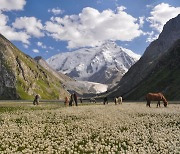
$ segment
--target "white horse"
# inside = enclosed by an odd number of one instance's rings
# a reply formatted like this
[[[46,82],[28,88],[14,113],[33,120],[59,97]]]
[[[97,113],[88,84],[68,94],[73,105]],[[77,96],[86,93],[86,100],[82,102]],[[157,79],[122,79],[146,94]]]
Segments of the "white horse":
[[[118,102],[117,100],[118,104],[122,104],[122,97],[120,96],[117,98]]]

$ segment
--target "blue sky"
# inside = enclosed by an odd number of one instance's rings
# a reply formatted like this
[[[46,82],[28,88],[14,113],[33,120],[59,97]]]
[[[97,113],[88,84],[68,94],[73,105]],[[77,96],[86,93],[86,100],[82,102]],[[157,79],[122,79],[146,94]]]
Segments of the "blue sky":
[[[180,1],[178,0],[116,0],[50,0],[0,0],[0,32],[17,46],[21,50],[32,57],[41,56],[46,59],[58,53],[63,52],[72,51],[84,47],[90,47],[99,46],[109,40],[114,41],[118,44],[135,52],[142,55],[149,43],[158,37],[159,34],[162,30],[163,25],[170,19],[180,14]]]

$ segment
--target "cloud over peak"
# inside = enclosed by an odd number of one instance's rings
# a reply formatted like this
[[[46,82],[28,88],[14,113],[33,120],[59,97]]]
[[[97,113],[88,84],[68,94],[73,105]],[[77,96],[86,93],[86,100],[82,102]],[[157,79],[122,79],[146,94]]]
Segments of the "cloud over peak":
[[[151,16],[147,18],[147,21],[151,22],[150,23],[150,27],[151,27],[158,31],[159,32],[161,32],[165,23],[172,18],[176,17],[179,13],[180,15],[180,7],[174,7],[166,3],[161,3],[157,5],[152,9],[151,13],[150,11]]]
[[[60,17],[52,17],[51,20],[46,22],[45,27],[46,31],[48,31],[48,35],[49,35],[55,39],[58,40],[68,41],[68,48],[75,48],[87,46],[97,46],[103,43],[104,41],[109,40],[113,40],[130,41],[135,38],[141,35],[142,31],[140,30],[140,26],[137,19],[130,15],[125,12],[125,7],[118,7],[116,12],[109,9],[101,12],[95,9],[90,7],[87,7],[82,10],[82,12],[77,15],[67,15],[62,18]]]

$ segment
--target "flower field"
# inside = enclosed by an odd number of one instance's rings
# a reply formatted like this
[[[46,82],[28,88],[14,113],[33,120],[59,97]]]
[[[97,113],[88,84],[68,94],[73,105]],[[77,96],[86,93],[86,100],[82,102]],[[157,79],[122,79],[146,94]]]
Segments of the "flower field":
[[[166,108],[162,107],[157,109],[153,103],[151,108],[147,108],[144,103],[126,103],[119,105],[110,104],[106,105],[99,104],[95,105],[86,105],[75,107],[64,107],[57,103],[46,103],[35,106],[29,103],[0,103],[0,153],[50,153],[48,154],[57,153],[124,153],[131,154],[138,153],[143,154],[147,153],[151,154],[162,153],[168,153],[176,154],[180,153],[180,104],[171,104]]]

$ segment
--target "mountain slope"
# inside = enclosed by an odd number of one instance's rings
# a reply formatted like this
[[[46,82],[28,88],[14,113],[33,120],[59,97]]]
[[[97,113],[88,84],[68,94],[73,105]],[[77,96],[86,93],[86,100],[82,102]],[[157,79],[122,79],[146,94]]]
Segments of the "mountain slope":
[[[45,60],[40,57],[35,57],[34,60],[49,72],[55,76],[63,83],[63,87],[67,90],[72,93],[75,92],[79,95],[83,96],[88,94],[90,95],[99,93],[107,91],[107,85],[100,84],[98,83],[83,81],[77,81],[67,76],[62,73],[58,72],[51,68]]]
[[[74,79],[70,78],[70,77],[65,75],[61,73],[56,71],[50,67],[48,63],[41,57],[37,56],[39,57],[36,57],[34,58],[36,62],[44,68],[49,72],[59,79],[62,83],[64,83],[68,81],[68,82],[71,81],[76,81]]]
[[[129,69],[129,70],[123,77],[118,85],[109,91],[109,96],[113,97],[117,95],[124,95],[128,96],[126,94],[131,91],[143,80],[148,77],[148,76],[152,71],[158,62],[159,58],[168,51],[168,49],[172,46],[174,42],[180,38],[180,15],[176,16],[178,17],[172,19],[166,23],[161,34],[160,34],[158,39],[152,42],[147,48],[145,52],[138,62]]]
[[[26,55],[19,50],[9,41],[3,36],[0,33],[0,99],[32,99],[36,93],[40,94],[42,99],[55,99],[64,98],[65,95],[68,95],[68,92],[63,88],[60,80],[45,69],[35,62],[32,58],[27,55]]]
[[[174,100],[179,100],[180,98],[180,92],[179,94],[180,88],[180,40],[178,40],[158,61],[154,68],[148,76],[148,77],[143,80],[131,91],[127,94],[127,98],[132,100],[143,99],[144,99],[144,96],[149,92],[163,92],[167,98],[167,99]]]
[[[69,76],[74,78],[74,79],[87,81],[96,82],[107,84],[111,84],[113,82],[119,81],[120,79],[127,71],[140,57],[140,56],[127,49],[118,46],[113,42],[106,42],[106,43],[101,46],[102,47],[88,48],[84,48],[71,52],[61,53],[50,58],[47,61],[49,65],[58,71],[68,75]]]

